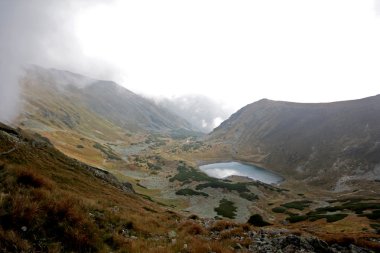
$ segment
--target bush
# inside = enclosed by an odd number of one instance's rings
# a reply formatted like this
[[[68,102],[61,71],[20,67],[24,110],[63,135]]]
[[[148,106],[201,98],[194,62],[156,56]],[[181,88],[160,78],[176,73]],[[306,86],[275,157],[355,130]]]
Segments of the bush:
[[[233,184],[219,181],[212,181],[214,182],[210,182],[202,184],[196,186],[196,189],[199,190],[209,187],[214,188],[218,188],[225,189],[230,191],[234,190],[240,193],[245,192],[249,192],[249,189],[247,188],[247,184],[243,183],[237,183]]]
[[[219,203],[219,206],[213,209],[217,212],[217,214],[222,216],[225,217],[233,219],[234,219],[236,215],[235,211],[236,213],[237,208],[235,207],[233,202],[223,198]]]
[[[290,216],[286,219],[291,223],[294,223],[304,221],[308,219],[308,216],[304,215],[293,215],[295,216]]]
[[[186,166],[186,165],[182,163],[177,166],[178,174],[169,179],[170,182],[174,182],[176,180],[181,182],[194,181],[200,182],[203,181],[213,181],[217,179],[215,179],[210,177],[206,174],[200,171],[195,169],[196,168]]]
[[[286,208],[282,207],[276,207],[272,209],[273,212],[278,213],[285,213],[286,212]]]
[[[210,196],[208,194],[203,192],[199,192],[189,188],[185,188],[187,189],[181,189],[177,191],[176,190],[176,195],[191,196],[202,196],[206,197]]]
[[[260,227],[267,226],[271,225],[271,224],[263,220],[262,216],[258,214],[253,214],[255,215],[252,215],[249,219],[247,223],[251,224],[251,225]]]
[[[281,206],[288,208],[291,208],[299,210],[303,210],[308,207],[309,207],[312,202],[313,201],[306,200],[302,200],[300,201],[295,201],[283,204]]]
[[[258,200],[258,196],[255,194],[251,193],[241,192],[239,195],[240,197],[250,201],[253,201]]]

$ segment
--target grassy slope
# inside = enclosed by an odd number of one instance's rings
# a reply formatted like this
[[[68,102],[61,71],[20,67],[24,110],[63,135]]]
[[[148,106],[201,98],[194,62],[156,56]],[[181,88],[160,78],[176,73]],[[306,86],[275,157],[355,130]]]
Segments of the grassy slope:
[[[183,247],[183,243],[191,243],[190,252],[205,252],[208,247],[217,252],[231,252],[223,245],[227,242],[207,242],[195,237],[186,231],[196,225],[187,223],[182,224],[183,218],[171,211],[166,210],[154,203],[144,200],[137,195],[127,193],[88,172],[85,165],[67,157],[55,149],[43,139],[29,134],[9,134],[0,130],[0,154],[16,146],[14,151],[0,156],[0,248],[14,252],[34,251],[55,252],[67,251],[84,252],[107,252],[111,251],[132,252],[176,252]],[[171,243],[167,235],[170,230],[176,230],[178,234],[177,243]]]

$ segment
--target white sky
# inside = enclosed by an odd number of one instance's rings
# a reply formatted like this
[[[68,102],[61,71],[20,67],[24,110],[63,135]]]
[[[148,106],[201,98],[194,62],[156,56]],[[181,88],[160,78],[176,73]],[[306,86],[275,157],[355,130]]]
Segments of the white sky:
[[[286,0],[245,1],[241,0],[193,0],[189,1],[173,0],[153,0],[123,1],[119,0],[108,4],[100,4],[83,10],[77,17],[75,24],[75,31],[86,56],[109,63],[120,71],[121,83],[130,90],[150,96],[176,96],[190,93],[202,94],[225,102],[236,109],[246,104],[265,97],[271,99],[304,102],[318,102],[351,99],[380,94],[380,5],[378,0]]]

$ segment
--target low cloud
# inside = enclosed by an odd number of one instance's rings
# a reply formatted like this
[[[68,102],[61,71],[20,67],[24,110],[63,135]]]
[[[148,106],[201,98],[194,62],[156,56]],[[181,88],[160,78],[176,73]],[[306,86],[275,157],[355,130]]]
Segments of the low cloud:
[[[112,77],[114,71],[112,67],[104,64],[94,59],[89,59],[84,55],[76,37],[73,33],[74,27],[75,15],[88,6],[85,0],[76,1],[72,0],[66,1],[55,1],[33,0],[24,1],[4,0],[0,2],[0,36],[1,40],[0,47],[0,121],[9,123],[16,118],[21,108],[19,93],[20,91],[19,80],[23,73],[23,68],[30,64],[34,64],[42,66],[69,70],[93,76],[104,79]],[[102,1],[91,1],[92,6]]]
[[[195,127],[201,131],[207,133],[211,131],[216,127],[224,120],[228,118],[233,111],[225,108],[222,103],[217,102],[205,96],[199,95],[185,95],[180,97],[166,98],[156,99],[156,102],[163,107],[184,118],[188,121]]]

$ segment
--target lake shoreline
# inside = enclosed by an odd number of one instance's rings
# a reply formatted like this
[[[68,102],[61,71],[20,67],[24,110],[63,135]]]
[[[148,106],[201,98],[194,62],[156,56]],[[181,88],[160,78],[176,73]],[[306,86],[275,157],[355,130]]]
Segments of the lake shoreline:
[[[239,161],[235,161],[231,160],[223,161],[218,160],[217,162],[205,161],[198,161],[198,168],[205,173],[212,177],[216,178],[223,179],[233,176],[247,177],[255,181],[259,181],[263,183],[275,185],[279,185],[285,181],[284,177],[276,172],[270,170],[256,165],[251,163]],[[236,174],[233,173],[236,172]]]

